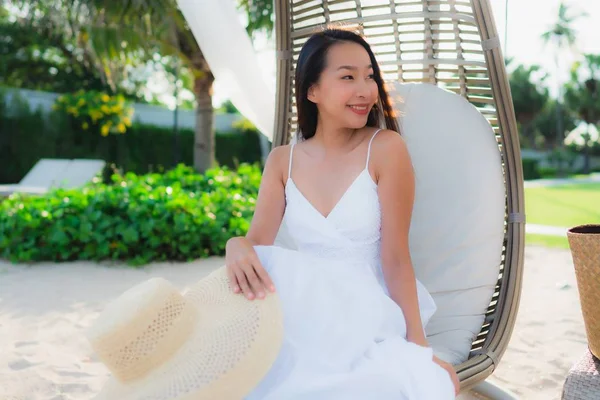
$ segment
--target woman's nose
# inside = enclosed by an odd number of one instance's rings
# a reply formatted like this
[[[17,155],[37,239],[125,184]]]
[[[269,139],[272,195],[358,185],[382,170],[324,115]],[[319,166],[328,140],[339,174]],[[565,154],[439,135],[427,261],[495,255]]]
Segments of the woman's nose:
[[[371,91],[370,88],[370,84],[371,83],[366,80],[359,80],[357,84],[357,86],[356,93],[358,97],[364,98],[368,97]]]

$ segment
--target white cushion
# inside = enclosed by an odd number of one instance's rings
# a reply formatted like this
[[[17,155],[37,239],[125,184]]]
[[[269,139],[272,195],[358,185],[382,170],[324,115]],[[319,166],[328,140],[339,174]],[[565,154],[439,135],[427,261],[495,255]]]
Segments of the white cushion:
[[[410,233],[410,251],[417,277],[431,293],[439,308],[426,327],[428,338],[438,356],[454,365],[467,359],[473,338],[480,332],[486,310],[491,300],[498,277],[503,243],[505,190],[499,149],[491,126],[479,111],[462,97],[433,85],[391,83],[388,88],[399,114],[400,129],[408,147],[415,172],[416,190]]]

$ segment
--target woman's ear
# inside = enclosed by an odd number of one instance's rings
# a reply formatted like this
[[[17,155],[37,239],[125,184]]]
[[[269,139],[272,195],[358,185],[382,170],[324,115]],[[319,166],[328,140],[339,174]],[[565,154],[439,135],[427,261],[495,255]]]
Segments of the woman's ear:
[[[317,103],[318,102],[317,89],[314,84],[308,89],[307,94],[307,99],[312,102],[315,103]]]

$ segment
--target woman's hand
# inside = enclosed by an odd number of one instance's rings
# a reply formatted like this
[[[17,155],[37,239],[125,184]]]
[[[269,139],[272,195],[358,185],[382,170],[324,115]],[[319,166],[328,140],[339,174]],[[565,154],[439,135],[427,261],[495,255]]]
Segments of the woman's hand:
[[[437,364],[439,365],[449,373],[453,384],[455,389],[455,396],[459,395],[460,389],[460,382],[453,365],[450,364],[440,359],[436,356],[434,354],[433,359],[433,361]]]
[[[266,290],[274,292],[275,288],[268,274],[263,267],[250,241],[244,237],[236,237],[229,239],[226,245],[226,267],[231,287],[235,293],[243,293],[250,301],[257,297],[261,299],[265,297]]]

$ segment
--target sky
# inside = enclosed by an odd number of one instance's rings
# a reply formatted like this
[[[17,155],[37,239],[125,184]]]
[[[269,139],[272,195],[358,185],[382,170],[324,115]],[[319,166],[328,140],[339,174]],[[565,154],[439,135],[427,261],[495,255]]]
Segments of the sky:
[[[556,77],[556,71],[553,52],[551,47],[544,47],[543,42],[540,37],[557,19],[560,0],[508,0],[508,19],[505,18],[506,8],[506,0],[490,0],[492,5],[497,28],[505,56],[514,57],[516,62],[528,65],[537,64]],[[596,0],[566,0],[565,4],[569,5],[571,10],[574,14],[587,13],[588,15],[579,19],[573,26],[577,32],[576,53],[591,53],[600,54],[600,33],[598,29],[600,22],[600,2]],[[558,76],[563,80],[568,78],[568,70],[575,58],[569,54],[562,54],[561,58],[564,66]],[[507,21],[508,36],[505,44],[505,21]]]
[[[559,58],[564,62],[561,74],[557,75],[551,46],[545,48],[540,37],[542,33],[549,29],[557,19],[560,0],[508,0],[508,19],[505,17],[507,9],[507,0],[490,0],[498,33],[505,56],[514,57],[514,63],[529,65],[537,64],[554,77],[558,77],[563,81],[568,78],[568,68],[575,59],[566,53]],[[596,0],[565,0],[566,5],[571,6],[571,12],[576,13],[586,12],[589,16],[579,19],[574,26],[577,31],[577,50],[581,53],[593,53],[600,54],[600,1]],[[274,41],[260,40],[254,43],[268,84],[274,88],[275,74]],[[216,81],[215,88],[214,104],[217,105],[226,99],[219,92],[219,85]],[[553,86],[557,83],[551,79],[548,83],[552,94],[554,92]],[[508,36],[505,43],[505,24],[508,20]]]

